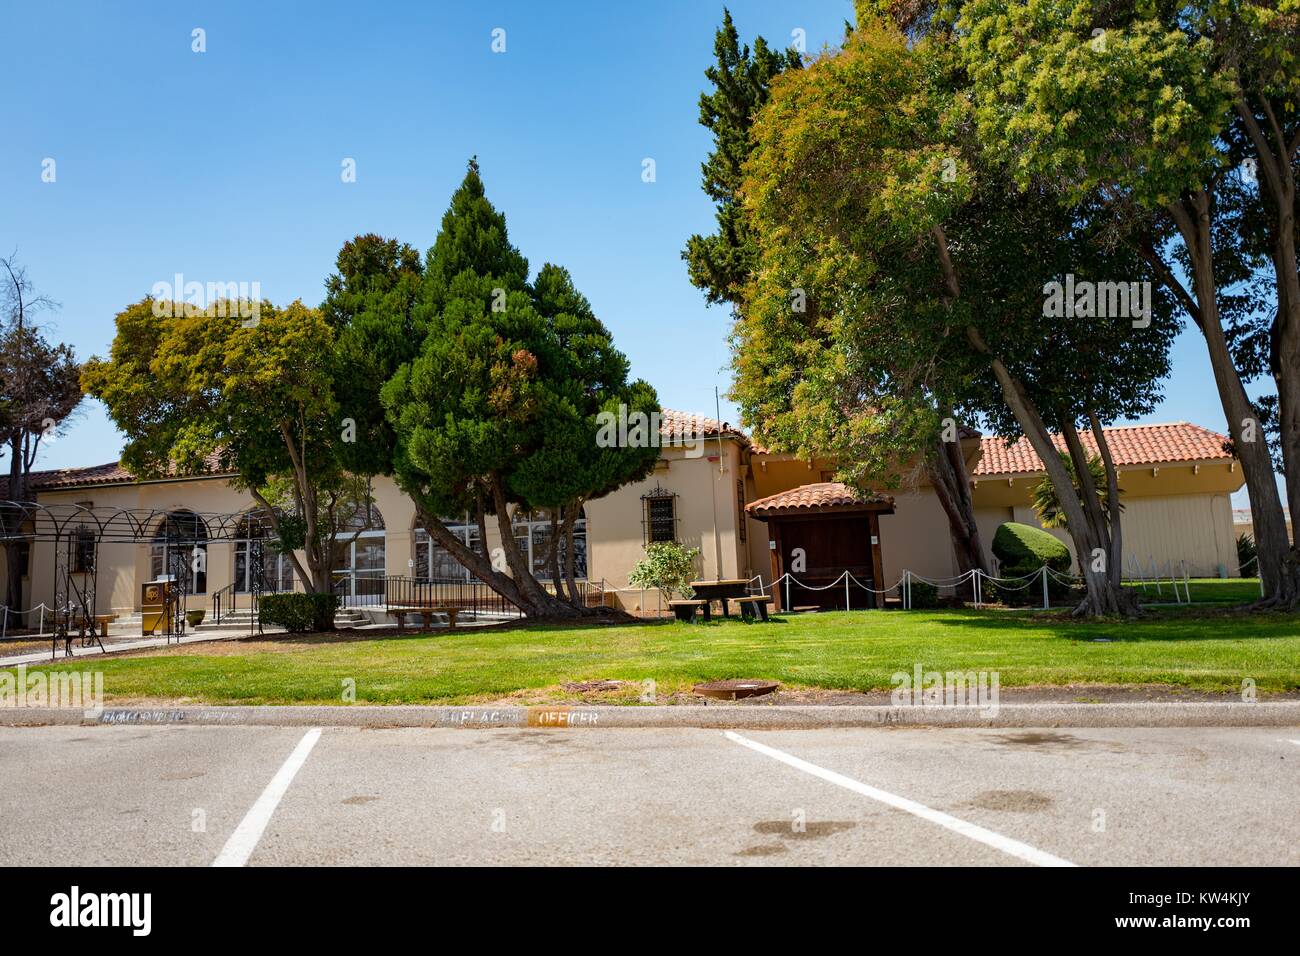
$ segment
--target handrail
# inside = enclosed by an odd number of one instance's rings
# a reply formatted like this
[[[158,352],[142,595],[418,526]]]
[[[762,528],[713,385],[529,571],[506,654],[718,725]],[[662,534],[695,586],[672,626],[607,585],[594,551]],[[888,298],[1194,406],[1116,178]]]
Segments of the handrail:
[[[233,582],[212,593],[213,609],[213,615],[215,623],[221,623],[223,612],[223,595],[226,591],[230,593],[229,606],[226,610],[232,613],[235,609],[236,582]]]

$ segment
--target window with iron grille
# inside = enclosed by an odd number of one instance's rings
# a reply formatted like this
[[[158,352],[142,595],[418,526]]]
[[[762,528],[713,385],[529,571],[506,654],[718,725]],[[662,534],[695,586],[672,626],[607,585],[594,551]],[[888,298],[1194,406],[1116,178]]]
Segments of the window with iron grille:
[[[94,571],[95,555],[95,536],[91,530],[83,527],[78,527],[72,539],[72,566],[71,570],[75,573],[88,573]]]
[[[675,496],[671,495],[650,496],[645,499],[645,520],[646,544],[676,541]]]

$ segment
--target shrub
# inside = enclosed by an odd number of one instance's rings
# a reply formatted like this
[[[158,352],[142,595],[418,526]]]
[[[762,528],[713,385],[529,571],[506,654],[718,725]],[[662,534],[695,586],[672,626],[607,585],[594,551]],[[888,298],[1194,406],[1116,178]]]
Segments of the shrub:
[[[660,589],[671,595],[675,592],[681,593],[684,598],[690,599],[694,593],[688,584],[696,573],[696,562],[700,554],[699,549],[687,549],[675,542],[657,542],[647,546],[643,557],[636,564],[629,575],[629,583],[634,587],[639,587]]]
[[[204,609],[188,610],[185,615],[188,623],[191,627],[197,627],[204,619],[206,613]]]
[[[1246,573],[1246,568],[1257,558],[1257,545],[1252,535],[1243,531],[1236,539],[1236,547],[1239,563],[1239,568],[1242,569],[1242,573]],[[1257,569],[1252,569],[1252,573],[1258,574]]]
[[[913,579],[909,585],[912,609],[933,609],[939,607],[938,592],[938,587],[927,582]]]
[[[336,594],[323,594],[288,592],[262,595],[259,605],[259,618],[261,623],[281,626],[292,633],[332,630],[334,614],[340,601]]]
[[[1067,573],[1070,569],[1072,562],[1068,548],[1058,539],[1046,531],[1028,525],[1011,522],[1006,522],[999,526],[994,537],[992,547],[993,554],[999,559],[1003,573],[1009,576],[1019,576],[1038,569],[1045,564],[1061,573]]]
[[[1020,578],[1036,572],[1045,565],[1059,574],[1068,574],[1073,563],[1068,548],[1057,538],[1044,530],[1020,523],[1008,522],[998,526],[991,549],[1000,562],[1000,576],[1007,578]],[[1041,582],[1037,579],[1030,581],[1009,581],[1005,587],[991,581],[983,582],[982,595],[986,602],[996,601],[1009,606],[1040,605],[1042,600]],[[1071,591],[1070,585],[1049,574],[1048,581],[1049,598],[1055,602],[1068,597]]]

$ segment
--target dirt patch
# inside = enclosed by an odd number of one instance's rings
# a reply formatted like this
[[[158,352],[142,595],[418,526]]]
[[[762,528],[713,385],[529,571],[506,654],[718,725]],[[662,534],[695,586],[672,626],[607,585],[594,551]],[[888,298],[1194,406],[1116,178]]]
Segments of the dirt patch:
[[[622,680],[594,680],[596,681],[574,682],[561,684],[562,689],[567,692],[580,694],[616,692],[622,690],[627,682]]]
[[[740,857],[764,857],[778,855],[788,852],[788,848],[781,844],[763,844],[752,846],[738,852],[734,855]]]
[[[858,824],[847,821],[809,821],[797,826],[794,821],[786,820],[761,821],[753,826],[754,831],[766,835],[770,835],[792,840],[805,840],[822,839],[853,828]]]
[[[1070,751],[1086,749],[1099,750],[1111,753],[1124,753],[1129,749],[1122,744],[1102,739],[1091,739],[1079,737],[1068,733],[1053,731],[1026,731],[993,735],[988,738],[992,743],[1002,746],[1040,748],[1051,751]]]

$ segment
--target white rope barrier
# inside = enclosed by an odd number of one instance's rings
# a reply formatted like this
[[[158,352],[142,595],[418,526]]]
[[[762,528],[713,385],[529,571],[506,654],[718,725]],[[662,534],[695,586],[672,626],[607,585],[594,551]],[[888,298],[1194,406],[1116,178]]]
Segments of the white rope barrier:
[[[812,592],[825,592],[843,585],[846,608],[851,609],[851,586],[873,595],[897,594],[903,609],[913,610],[913,585],[918,582],[940,590],[951,589],[955,592],[961,585],[970,583],[974,607],[981,608],[984,604],[984,584],[991,581],[996,588],[1009,592],[1026,592],[1036,586],[1041,588],[1043,610],[1051,607],[1051,583],[1055,582],[1071,588],[1087,587],[1087,579],[1084,575],[1060,571],[1044,563],[1040,568],[1019,576],[991,574],[980,569],[972,569],[957,576],[928,578],[907,568],[893,585],[878,589],[864,583],[846,569],[828,583],[818,585],[803,581],[788,571],[768,584],[760,574],[744,580],[745,589],[751,593],[775,595],[784,585],[785,609],[791,609],[791,585]],[[1171,585],[1177,603],[1191,603],[1190,580],[1196,567],[1181,559],[1176,569],[1172,559],[1167,560],[1163,569],[1151,559],[1149,571],[1145,573],[1142,565],[1130,552],[1130,564],[1137,572],[1137,584],[1145,589],[1155,584],[1158,596],[1163,596],[1163,584]],[[606,586],[604,590],[617,593],[630,592],[642,594],[641,608],[645,608],[645,588],[618,588]],[[661,615],[663,591],[659,595]],[[1247,561],[1242,570],[1252,563]]]
[[[8,619],[11,614],[22,617],[31,612],[40,611],[40,623],[37,637],[44,636],[44,628],[45,614],[47,610],[52,612],[56,610],[42,602],[24,611],[11,610],[7,605],[3,605],[3,622],[0,626],[0,640],[6,639]],[[71,611],[76,606],[70,603],[64,613]]]

